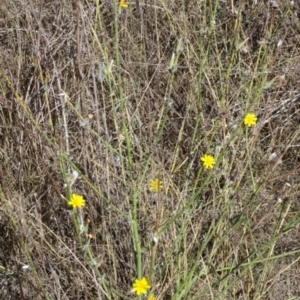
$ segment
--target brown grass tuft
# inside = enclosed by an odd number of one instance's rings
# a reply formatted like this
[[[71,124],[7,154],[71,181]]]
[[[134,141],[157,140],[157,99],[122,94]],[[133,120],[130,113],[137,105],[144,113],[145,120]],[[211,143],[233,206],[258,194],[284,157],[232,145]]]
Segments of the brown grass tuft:
[[[266,2],[200,1],[130,1],[127,9],[119,9],[117,1],[4,1],[0,5],[0,253],[0,299],[133,299],[132,282],[139,276],[148,276],[157,299],[298,299],[300,282],[299,269],[300,236],[299,231],[300,108],[299,73],[299,5],[296,1]],[[67,200],[72,192],[83,195],[87,206],[76,213],[68,207]],[[199,159],[203,154],[212,154],[217,161],[214,170],[204,170]],[[247,112],[254,112],[259,119],[255,127],[246,129],[241,122]],[[156,194],[149,191],[149,182],[156,178],[162,179],[164,191]],[[67,178],[75,169],[80,177],[71,185]],[[158,238],[158,244],[153,243],[153,237]]]

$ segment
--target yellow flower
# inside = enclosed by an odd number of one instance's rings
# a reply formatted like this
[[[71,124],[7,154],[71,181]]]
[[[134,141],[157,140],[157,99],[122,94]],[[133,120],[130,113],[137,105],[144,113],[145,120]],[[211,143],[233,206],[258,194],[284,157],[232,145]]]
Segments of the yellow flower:
[[[245,117],[244,118],[244,124],[249,127],[254,126],[256,124],[257,120],[257,116],[255,114],[251,113],[247,113]]]
[[[85,199],[84,201],[83,196],[75,194],[72,194],[70,199],[68,203],[68,204],[74,208],[80,208],[85,206]]]
[[[128,3],[127,5],[126,0],[120,0],[119,5],[121,8],[128,8]]]
[[[201,161],[202,161],[205,168],[208,169],[213,169],[215,162],[215,160],[213,156],[205,154],[205,155],[201,157]]]
[[[151,294],[148,299],[149,300],[156,300],[156,296],[155,298],[154,294]]]
[[[151,180],[150,184],[149,189],[151,192],[158,192],[162,190],[163,189],[163,185],[161,181],[162,180],[156,179],[152,180]]]
[[[136,279],[134,283],[133,282],[133,287],[132,292],[135,292],[138,296],[144,294],[148,293],[147,292],[151,287],[146,278],[144,277],[141,279]]]

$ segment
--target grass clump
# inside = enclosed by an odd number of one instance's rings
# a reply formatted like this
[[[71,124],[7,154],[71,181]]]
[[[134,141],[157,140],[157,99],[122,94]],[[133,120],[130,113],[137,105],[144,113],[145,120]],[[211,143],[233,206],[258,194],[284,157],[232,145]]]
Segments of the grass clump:
[[[6,299],[226,299],[295,299],[299,296],[299,160],[299,113],[300,109],[297,58],[299,54],[297,3],[285,1],[275,4],[239,2],[228,5],[223,1],[116,1],[51,1],[46,3],[36,0],[12,2],[6,0],[1,4],[0,59],[0,152],[2,165],[0,171],[0,239],[0,294]]]

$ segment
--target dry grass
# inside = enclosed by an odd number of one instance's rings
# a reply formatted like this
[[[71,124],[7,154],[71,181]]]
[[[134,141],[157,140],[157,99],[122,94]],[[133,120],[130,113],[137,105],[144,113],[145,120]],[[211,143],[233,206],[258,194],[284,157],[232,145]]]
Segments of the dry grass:
[[[1,190],[0,197],[0,299],[138,299],[131,293],[132,283],[137,277],[146,276],[151,280],[154,293],[159,300],[200,299],[299,299],[300,274],[299,191],[300,142],[299,39],[299,5],[297,1],[268,2],[256,1],[164,1],[131,1],[128,9],[120,10],[113,1],[3,1],[0,7],[0,119]],[[88,204],[76,213],[66,204],[71,192],[83,195]],[[217,163],[213,170],[204,170],[199,159],[205,152],[214,155]],[[248,110],[258,115],[258,124],[247,130],[241,121]],[[149,181],[159,177],[164,183],[163,191],[157,194],[149,192]],[[77,170],[81,177],[72,185],[68,184],[68,175]],[[153,236],[158,238],[157,248],[153,243]]]

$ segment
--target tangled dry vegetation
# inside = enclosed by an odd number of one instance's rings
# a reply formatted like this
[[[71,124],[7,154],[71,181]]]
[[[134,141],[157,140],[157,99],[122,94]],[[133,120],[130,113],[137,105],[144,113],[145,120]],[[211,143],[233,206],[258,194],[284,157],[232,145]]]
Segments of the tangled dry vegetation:
[[[3,0],[0,5],[0,158],[0,298],[8,300],[71,299],[138,299],[131,291],[135,279],[142,276],[148,277],[155,297],[161,300],[198,299],[299,299],[300,275],[299,193],[300,139],[300,51],[300,6],[298,1],[241,1],[193,0],[189,1],[145,0],[130,1],[128,8],[121,9],[116,1]],[[73,211],[67,204],[71,193],[83,195],[86,202],[85,208]],[[210,154],[216,158],[216,166],[210,171],[202,167],[200,156]],[[247,129],[242,122],[246,112],[256,113],[258,120],[256,126]],[[149,192],[149,183],[156,178],[162,180],[163,188],[159,193]],[[70,182],[70,175],[75,171],[79,173],[79,178]]]

